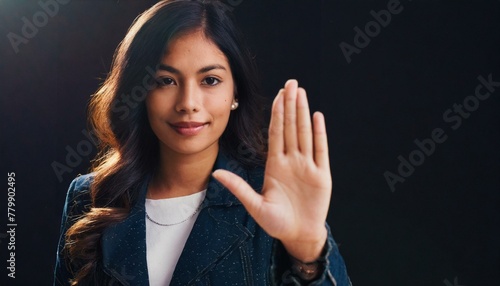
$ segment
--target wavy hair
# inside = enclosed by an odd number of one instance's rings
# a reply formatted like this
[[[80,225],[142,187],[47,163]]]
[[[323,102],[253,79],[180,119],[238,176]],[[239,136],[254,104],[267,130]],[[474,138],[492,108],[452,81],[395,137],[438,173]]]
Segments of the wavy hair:
[[[92,168],[95,175],[90,188],[91,204],[90,211],[78,219],[67,231],[64,251],[69,268],[73,274],[72,285],[95,284],[100,278],[99,266],[101,255],[100,241],[102,232],[109,226],[125,219],[137,198],[139,186],[147,175],[152,174],[158,166],[159,148],[158,141],[149,124],[144,100],[148,91],[156,87],[154,73],[170,41],[183,34],[200,30],[226,55],[232,71],[236,88],[235,95],[239,102],[239,108],[231,113],[228,124],[219,141],[221,149],[245,166],[262,166],[265,162],[267,146],[263,134],[263,98],[259,93],[256,66],[227,6],[219,1],[187,0],[161,1],[137,17],[129,29],[125,37],[115,51],[110,72],[102,85],[92,97],[89,107],[89,121],[100,141],[99,150]]]

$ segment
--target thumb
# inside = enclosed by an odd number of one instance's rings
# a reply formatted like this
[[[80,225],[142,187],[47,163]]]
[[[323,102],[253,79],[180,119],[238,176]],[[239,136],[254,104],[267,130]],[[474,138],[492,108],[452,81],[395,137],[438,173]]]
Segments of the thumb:
[[[216,179],[228,189],[242,203],[250,214],[254,217],[262,202],[262,196],[256,192],[247,182],[237,175],[231,172],[225,170],[219,169],[212,173],[213,177]]]

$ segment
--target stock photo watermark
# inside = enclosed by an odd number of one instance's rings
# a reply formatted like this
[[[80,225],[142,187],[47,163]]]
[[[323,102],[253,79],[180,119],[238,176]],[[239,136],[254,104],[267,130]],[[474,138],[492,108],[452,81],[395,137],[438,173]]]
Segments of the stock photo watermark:
[[[17,225],[16,218],[16,206],[15,202],[16,190],[16,176],[15,172],[8,172],[7,175],[7,225],[6,223],[7,230],[6,234],[7,242],[8,257],[7,262],[8,277],[14,279],[16,274],[16,229]]]
[[[60,9],[60,5],[64,5],[68,4],[72,0],[47,0],[45,1],[41,0],[37,2],[40,9],[32,15],[31,19],[25,16],[21,18],[22,26],[19,33],[10,32],[6,35],[15,53],[19,53],[21,44],[28,44],[30,40],[34,38],[38,33],[40,29],[46,26],[49,22],[50,18],[54,17],[59,13]]]
[[[360,54],[362,50],[368,46],[374,38],[381,34],[382,28],[386,28],[391,22],[393,16],[401,13],[404,9],[403,5],[401,4],[399,0],[389,0],[386,5],[386,9],[382,9],[377,12],[374,10],[370,10],[370,14],[374,20],[368,21],[364,26],[364,30],[357,26],[353,28],[355,34],[351,45],[343,40],[339,45],[339,46],[348,64],[351,63],[353,54]],[[407,0],[411,2],[413,0]]]
[[[415,139],[413,142],[417,147],[406,156],[400,155],[397,157],[399,164],[395,172],[385,171],[383,175],[391,191],[394,192],[397,183],[402,183],[415,172],[416,168],[422,165],[426,159],[434,154],[439,144],[444,143],[448,138],[445,129],[437,127],[433,129],[429,137],[422,139]],[[500,81],[494,81],[491,73],[485,77],[480,74],[477,78],[479,83],[476,87],[473,95],[469,95],[464,98],[461,103],[454,103],[451,108],[445,110],[442,115],[443,121],[448,124],[452,131],[455,131],[462,126],[463,121],[469,118],[479,107],[481,102],[485,101],[495,92],[496,88],[500,87]]]
[[[63,180],[63,175],[72,173],[74,169],[82,164],[84,158],[90,155],[97,148],[99,141],[94,131],[88,131],[84,128],[81,132],[85,138],[79,141],[75,147],[68,145],[65,147],[66,153],[64,164],[58,161],[52,161],[51,166],[60,184]],[[149,66],[145,68],[146,74],[143,78],[140,85],[137,85],[132,88],[130,94],[121,94],[119,98],[113,102],[111,109],[112,112],[118,114],[121,120],[125,120],[130,114],[131,109],[135,108],[144,101],[149,91],[150,91],[156,88],[158,84],[155,80],[156,71]]]
[[[96,150],[99,142],[95,134],[95,132],[91,131],[90,132],[84,129],[80,132],[84,135],[85,139],[80,140],[75,147],[68,145],[65,147],[66,153],[64,164],[58,161],[54,161],[50,164],[60,184],[63,180],[63,175],[66,173],[70,173],[83,162],[83,158],[87,157],[95,150]]]
[[[41,0],[37,2],[40,9],[37,11],[30,17],[23,16],[21,19],[22,25],[18,33],[12,31],[6,34],[6,36],[10,43],[12,48],[17,55],[20,51],[20,46],[24,44],[25,45],[39,33],[40,29],[44,28],[49,22],[51,18],[55,17],[59,12],[62,5],[68,4],[71,0]],[[244,0],[228,0],[224,6],[226,10],[233,11],[235,7],[239,6]]]

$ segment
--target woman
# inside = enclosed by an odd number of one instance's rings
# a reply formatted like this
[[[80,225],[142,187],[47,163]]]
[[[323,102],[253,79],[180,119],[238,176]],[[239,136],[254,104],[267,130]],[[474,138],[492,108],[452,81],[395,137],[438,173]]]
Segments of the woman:
[[[75,179],[70,186],[64,211],[55,274],[55,284],[94,285],[263,285],[275,284],[350,285],[344,263],[325,223],[331,194],[331,181],[324,119],[321,113],[314,114],[311,122],[305,90],[298,87],[297,81],[289,80],[273,101],[268,148],[263,133],[261,99],[258,94],[254,65],[227,8],[217,1],[195,1],[160,1],[136,19],[116,51],[111,71],[105,82],[93,97],[90,106],[91,122],[101,142],[101,150],[92,173]]]

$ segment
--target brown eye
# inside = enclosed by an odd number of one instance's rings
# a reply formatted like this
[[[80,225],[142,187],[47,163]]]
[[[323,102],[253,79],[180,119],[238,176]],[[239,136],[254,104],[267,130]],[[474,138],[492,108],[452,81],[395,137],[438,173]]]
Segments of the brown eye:
[[[156,79],[156,82],[159,83],[157,84],[161,86],[174,85],[175,83],[175,82],[172,78],[164,77],[165,78],[160,78]]]
[[[210,86],[214,86],[220,83],[220,80],[214,77],[209,77],[205,78],[202,82],[202,83]]]

